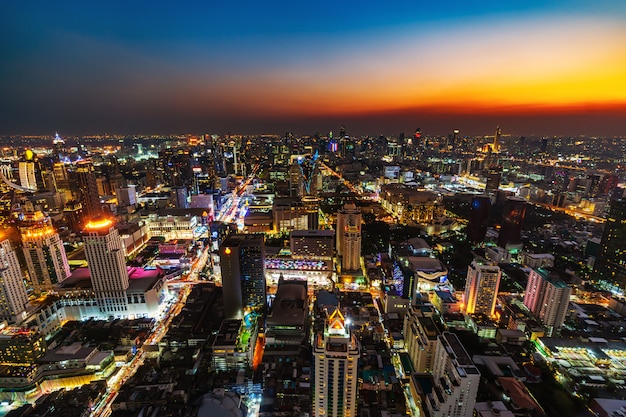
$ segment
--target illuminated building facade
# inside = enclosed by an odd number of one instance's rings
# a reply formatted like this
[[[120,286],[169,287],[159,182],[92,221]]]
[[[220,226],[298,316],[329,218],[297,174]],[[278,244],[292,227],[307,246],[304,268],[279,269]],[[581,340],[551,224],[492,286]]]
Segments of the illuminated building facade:
[[[102,213],[102,208],[99,197],[95,171],[93,165],[90,161],[83,161],[76,164],[75,174],[82,207],[87,218],[92,218],[97,216]]]
[[[571,288],[557,277],[550,275],[545,269],[532,269],[529,275],[528,281],[524,298],[524,304],[546,327],[546,336],[550,337],[559,334],[565,320],[568,309],[571,292]]]
[[[18,326],[8,326],[0,329],[0,364],[19,365],[30,365],[34,363],[46,353],[46,344],[43,338],[40,334],[33,330]]]
[[[110,219],[98,218],[87,223],[85,227],[84,246],[85,253],[91,277],[92,286],[95,293],[100,313],[115,317],[125,317],[128,313],[127,296],[126,291],[129,286],[129,279],[125,259],[125,250],[122,238]]]
[[[492,264],[481,258],[477,258],[469,265],[466,282],[464,302],[467,314],[484,314],[492,317],[494,312],[499,285],[501,277],[501,270],[497,265]]]
[[[611,201],[602,238],[600,244],[600,252],[597,260],[595,264],[595,271],[600,279],[604,280],[613,284],[619,285],[622,289],[626,288],[626,199],[616,199]]]
[[[335,235],[333,230],[295,230],[290,233],[290,247],[293,259],[321,259],[328,260],[332,259],[334,252],[334,245]]]
[[[24,317],[25,308],[28,303],[28,297],[21,270],[18,260],[9,240],[5,239],[0,242],[0,321],[5,320],[10,323],[21,322]]]
[[[78,233],[83,230],[83,211],[82,204],[78,201],[68,201],[65,205],[63,211],[63,215],[68,228],[70,231]]]
[[[348,203],[337,213],[337,252],[339,257],[341,257],[341,264],[342,270],[351,271],[360,269],[361,241],[361,235],[362,217],[361,210],[352,203]]]
[[[474,409],[481,375],[455,334],[446,331],[437,337],[432,373],[412,373],[410,380],[410,388],[414,397],[422,400],[418,402],[419,414],[433,417],[473,417]]]
[[[327,318],[324,329],[315,336],[314,349],[313,353],[314,357],[315,380],[314,381],[312,414],[316,417],[352,417],[356,416],[358,400],[357,396],[358,380],[358,362],[360,354],[360,349],[357,339],[350,331],[343,316],[337,307]]]
[[[19,162],[18,167],[20,185],[25,188],[35,191],[45,189],[45,182],[43,176],[40,162],[35,159],[35,156],[32,150],[29,149],[25,151],[24,160]]]
[[[51,224],[50,218],[46,216],[40,211],[24,213],[24,220],[20,229],[24,255],[32,284],[36,293],[52,289],[54,285],[60,283],[69,276],[70,270],[63,242]]]
[[[225,311],[225,318],[230,319],[242,318],[245,310],[263,310],[266,302],[265,257],[265,249],[264,236],[260,234],[230,234],[222,243],[219,249]]]
[[[432,373],[438,335],[441,333],[435,320],[431,316],[426,317],[419,307],[410,306],[406,315],[404,323],[405,348],[411,358],[413,366],[417,372],[427,372]]]
[[[526,200],[518,197],[508,197],[505,203],[501,229],[500,230],[498,238],[498,246],[505,248],[509,245],[516,245],[521,243],[521,232],[526,210]]]

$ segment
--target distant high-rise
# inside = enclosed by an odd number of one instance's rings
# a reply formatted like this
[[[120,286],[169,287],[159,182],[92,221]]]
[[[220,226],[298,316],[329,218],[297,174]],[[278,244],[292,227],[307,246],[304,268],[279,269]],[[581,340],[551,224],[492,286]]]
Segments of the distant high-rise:
[[[622,289],[626,288],[626,199],[615,199],[611,201],[600,245],[600,253],[595,263],[595,271],[598,275],[598,278],[620,286]]]
[[[18,163],[19,177],[20,185],[33,191],[42,190],[46,188],[45,182],[40,162],[36,159],[32,150],[28,149],[25,153],[23,160]]]
[[[494,136],[493,148],[493,152],[495,153],[499,153],[501,148],[501,136],[502,134],[501,129],[498,125]]]
[[[526,211],[526,200],[518,197],[507,197],[504,208],[502,223],[498,238],[498,246],[504,248],[508,245],[515,245],[521,243],[521,232]]]
[[[490,192],[494,193],[498,191],[502,177],[502,166],[490,166],[487,171],[486,180],[485,192],[490,193]]]
[[[557,277],[550,275],[546,270],[540,269],[531,269],[524,297],[524,305],[547,327],[547,336],[554,336],[559,334],[567,313],[571,292],[571,288]]]
[[[18,260],[9,240],[5,239],[0,242],[0,321],[5,320],[10,323],[21,322],[28,302],[28,297],[26,289]]]
[[[361,210],[353,203],[349,203],[344,205],[343,209],[339,210],[337,217],[337,228],[336,232],[337,238],[337,252],[341,259],[342,270],[351,271],[360,269],[361,241],[361,235],[362,217]]]
[[[112,220],[104,218],[96,218],[88,222],[85,226],[83,239],[84,243],[84,248],[93,287],[100,311],[103,315],[107,314],[114,317],[123,317],[128,315],[127,290],[129,286],[129,279],[125,259],[125,248],[121,237]]]
[[[83,161],[76,164],[76,179],[83,211],[86,218],[94,218],[102,213],[102,207],[99,196],[95,171],[93,165],[90,161]]]
[[[323,330],[315,335],[313,350],[315,379],[312,394],[313,403],[312,414],[316,417],[352,417],[356,416],[358,400],[358,365],[360,350],[357,339],[351,332],[338,308],[328,316]]]
[[[230,234],[222,243],[219,249],[225,311],[225,318],[230,319],[242,318],[245,310],[261,310],[265,307],[266,299],[265,264],[265,249],[264,236],[260,234]]]
[[[44,215],[41,211],[29,211],[24,214],[24,220],[19,228],[23,245],[23,251],[29,273],[35,292],[39,292],[52,289],[54,285],[63,281],[71,274],[63,242],[53,227],[49,217]]]
[[[497,265],[490,263],[483,259],[477,258],[469,265],[467,275],[464,301],[467,314],[484,314],[489,316],[493,315],[501,276],[501,270]]]
[[[485,195],[478,195],[473,197],[471,205],[471,209],[469,221],[467,228],[467,237],[468,241],[475,244],[483,242],[485,238],[491,206],[491,200],[489,196]]]

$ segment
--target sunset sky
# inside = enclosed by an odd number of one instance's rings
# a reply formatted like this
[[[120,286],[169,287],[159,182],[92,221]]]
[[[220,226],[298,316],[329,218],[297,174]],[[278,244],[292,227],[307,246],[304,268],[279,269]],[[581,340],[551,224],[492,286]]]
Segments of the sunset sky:
[[[395,134],[421,127],[426,134],[445,134],[458,127],[464,134],[487,134],[500,124],[505,133],[528,135],[555,134],[626,135],[626,1],[501,1],[391,2],[343,1],[293,2],[189,2],[182,4],[151,2],[20,1],[0,3],[0,134],[169,133],[279,133],[290,131],[304,134],[337,130],[342,123],[351,134]]]

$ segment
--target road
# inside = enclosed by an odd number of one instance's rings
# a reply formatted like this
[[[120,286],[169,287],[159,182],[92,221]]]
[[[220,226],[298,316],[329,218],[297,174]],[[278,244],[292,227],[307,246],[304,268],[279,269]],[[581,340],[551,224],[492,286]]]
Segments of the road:
[[[143,346],[157,345],[166,334],[173,319],[180,313],[184,306],[194,284],[199,283],[198,275],[205,266],[209,255],[208,246],[194,265],[186,280],[176,280],[177,287],[182,285],[177,294],[176,300],[170,304],[164,311],[161,317],[156,320],[155,326],[146,340],[129,363],[120,368],[118,372],[107,381],[108,386],[106,395],[102,399],[93,409],[91,415],[95,417],[107,417],[112,413],[111,406],[118,394],[119,390],[126,381],[133,376],[144,362],[146,354]]]

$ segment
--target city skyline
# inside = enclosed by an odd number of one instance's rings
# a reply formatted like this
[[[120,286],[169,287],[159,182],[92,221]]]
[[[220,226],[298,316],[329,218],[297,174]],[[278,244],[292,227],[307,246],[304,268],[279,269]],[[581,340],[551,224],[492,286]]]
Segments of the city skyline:
[[[500,124],[508,134],[624,135],[621,121],[626,113],[626,61],[622,39],[626,37],[626,6],[614,0],[597,3],[532,1],[519,5],[490,2],[478,6],[459,2],[423,5],[402,2],[389,9],[378,3],[348,2],[337,4],[244,3],[235,5],[190,3],[184,7],[150,3],[92,5],[79,3],[25,5],[16,3],[4,5],[5,64],[0,71],[2,134],[44,134],[58,130],[67,134],[122,133],[235,132],[239,133],[326,132],[345,124],[350,135],[411,132],[417,127],[432,134],[445,134],[456,128],[469,135],[487,134]]]

